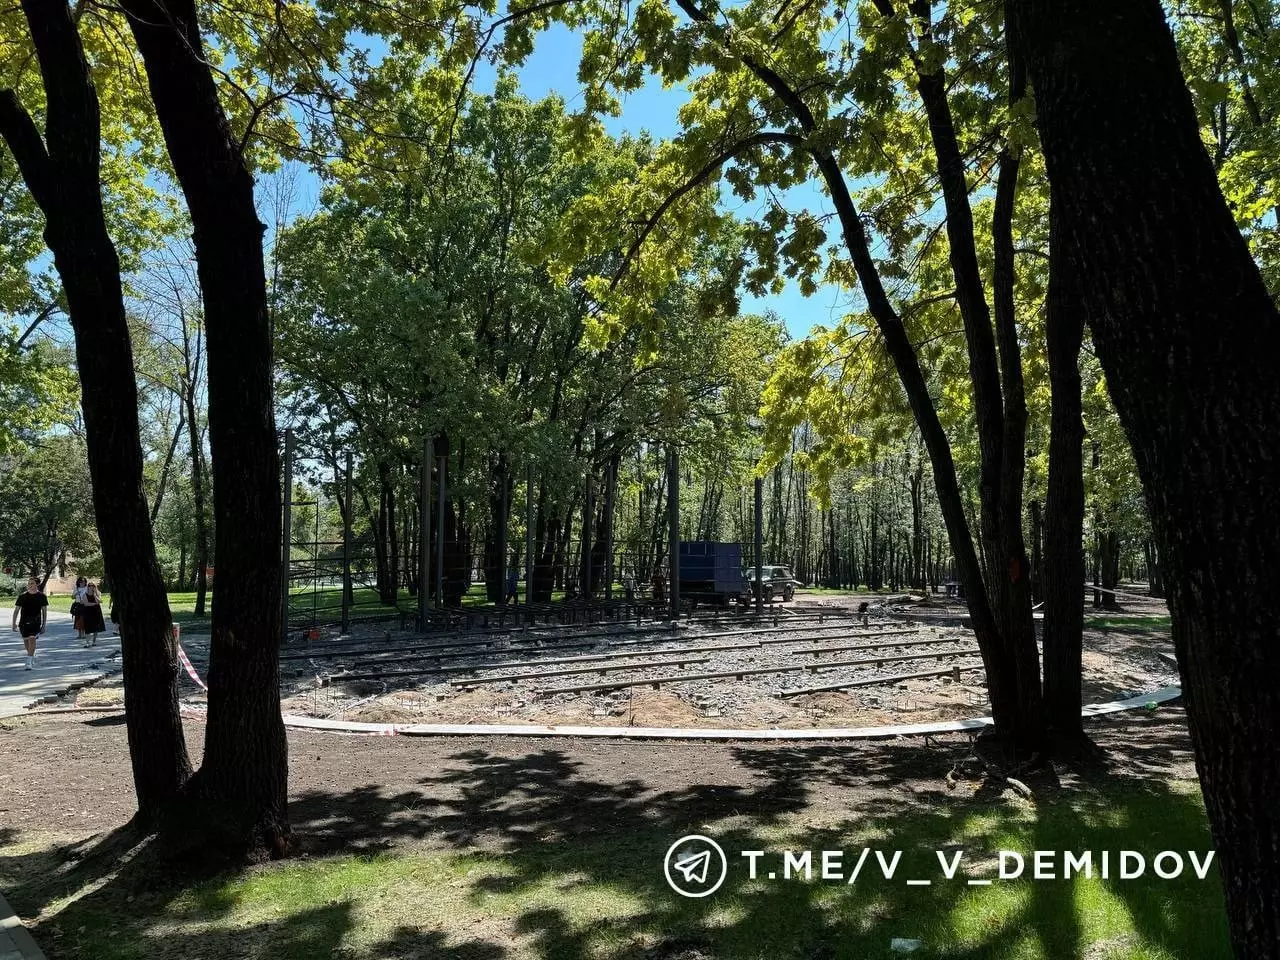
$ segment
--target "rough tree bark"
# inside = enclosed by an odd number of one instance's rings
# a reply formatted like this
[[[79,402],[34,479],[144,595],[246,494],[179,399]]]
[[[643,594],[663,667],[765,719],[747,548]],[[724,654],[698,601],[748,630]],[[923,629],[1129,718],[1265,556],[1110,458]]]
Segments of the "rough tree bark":
[[[209,439],[211,449],[218,587],[214,595],[208,681],[209,701],[203,764],[190,783],[190,794],[203,808],[204,824],[227,852],[283,854],[287,848],[287,744],[280,712],[278,651],[282,626],[272,613],[280,608],[281,585],[277,559],[282,519],[279,458],[273,408],[272,354],[262,244],[263,227],[255,212],[252,177],[224,113],[205,53],[193,0],[126,0],[122,5],[146,68],[149,87],[174,170],[189,209],[205,311]]]
[[[74,332],[96,521],[120,621],[125,687],[126,724],[140,819],[154,820],[173,802],[191,773],[177,704],[176,653],[165,589],[157,561],[142,480],[142,459],[130,337],[126,320],[117,253],[107,229],[100,187],[100,114],[96,92],[70,8],[63,0],[24,0],[23,5],[42,73],[47,103],[44,139],[12,90],[0,92],[0,134],[9,146],[32,195],[46,216],[45,237],[63,284]]]
[[[1051,211],[1051,265],[1046,317],[1046,338],[1051,394],[1048,482],[1044,527],[1045,616],[1043,633],[1045,710],[1050,733],[1058,743],[1066,745],[1081,740],[1083,589],[1086,574],[1082,541],[1084,511],[1082,398],[1078,359],[1083,337],[1084,316],[1069,273],[1069,261],[1061,247],[1061,238]]]
[[[1013,664],[1023,721],[1037,725],[1024,735],[1033,746],[1041,737],[1042,686],[1032,607],[1030,571],[1022,528],[1027,410],[1016,317],[1013,221],[1022,150],[1006,141],[1000,153],[992,222],[993,266],[993,312],[1002,386],[1002,427],[995,520],[998,541],[992,545],[992,554],[997,557],[990,567],[988,584],[998,616],[1004,647]],[[1024,97],[1026,86],[1025,68],[1011,48],[1006,52],[1009,66],[1009,102],[1012,107]],[[962,169],[955,190],[965,182]],[[930,8],[922,1],[921,12]],[[973,244],[971,231],[966,242]]]
[[[1133,448],[1165,574],[1185,703],[1225,889],[1233,947],[1241,960],[1272,960],[1280,956],[1280,719],[1280,539],[1274,532],[1280,497],[1280,317],[1232,217],[1200,138],[1196,118],[1159,0],[1008,0],[1009,26],[1030,67],[1053,203],[1060,214],[1065,249],[1113,402]]]

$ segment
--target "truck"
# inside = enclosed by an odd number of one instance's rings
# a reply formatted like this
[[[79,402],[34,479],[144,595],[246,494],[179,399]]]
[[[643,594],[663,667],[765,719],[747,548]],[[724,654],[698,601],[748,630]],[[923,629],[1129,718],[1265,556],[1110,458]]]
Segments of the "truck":
[[[681,541],[679,545],[679,588],[681,598],[690,600],[695,606],[698,602],[725,607],[736,601],[749,597],[751,588],[742,575],[742,548],[739,544],[704,541]]]

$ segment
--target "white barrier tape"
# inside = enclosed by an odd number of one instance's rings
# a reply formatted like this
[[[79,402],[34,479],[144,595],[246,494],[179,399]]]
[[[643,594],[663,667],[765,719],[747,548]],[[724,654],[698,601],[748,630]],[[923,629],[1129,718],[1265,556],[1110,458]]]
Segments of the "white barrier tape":
[[[198,675],[195,669],[180,644],[177,647],[177,654],[180,662],[194,682],[203,690],[208,691],[208,688]]]
[[[1108,589],[1097,585],[1085,583],[1084,588],[1086,593],[1090,592],[1094,592],[1111,595],[1119,597],[1126,597],[1146,601],[1160,602],[1164,599],[1159,597],[1154,597],[1149,594],[1145,594],[1132,591]]]

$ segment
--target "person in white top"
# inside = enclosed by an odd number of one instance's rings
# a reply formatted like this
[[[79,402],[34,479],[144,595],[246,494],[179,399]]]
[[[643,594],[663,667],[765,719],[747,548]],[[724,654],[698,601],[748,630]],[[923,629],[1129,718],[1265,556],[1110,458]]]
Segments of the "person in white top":
[[[87,579],[82,576],[77,578],[75,588],[73,592],[73,601],[71,610],[77,630],[77,639],[84,639],[82,611],[87,591]]]

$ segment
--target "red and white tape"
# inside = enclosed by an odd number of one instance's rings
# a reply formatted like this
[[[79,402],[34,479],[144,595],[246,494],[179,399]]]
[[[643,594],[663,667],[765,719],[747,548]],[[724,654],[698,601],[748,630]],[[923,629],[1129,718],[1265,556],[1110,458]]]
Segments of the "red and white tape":
[[[180,644],[177,647],[178,659],[188,674],[199,687],[207,692],[208,688],[198,675],[191,662]]]

